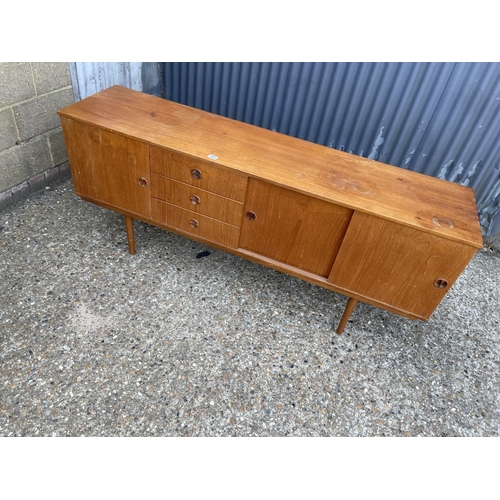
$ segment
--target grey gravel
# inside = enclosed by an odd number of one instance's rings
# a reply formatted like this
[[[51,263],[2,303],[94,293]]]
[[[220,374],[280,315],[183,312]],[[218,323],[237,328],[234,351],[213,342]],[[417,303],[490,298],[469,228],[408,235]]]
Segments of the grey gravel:
[[[71,180],[65,180],[0,213],[0,341],[0,435],[5,436],[499,436],[500,424],[500,286],[500,255],[488,250],[480,250],[428,322],[411,321],[364,304],[359,304],[340,338],[334,332],[347,298],[324,289],[142,223],[135,222],[137,253],[129,256],[122,216],[79,199],[72,192]],[[211,254],[196,258],[207,250]]]

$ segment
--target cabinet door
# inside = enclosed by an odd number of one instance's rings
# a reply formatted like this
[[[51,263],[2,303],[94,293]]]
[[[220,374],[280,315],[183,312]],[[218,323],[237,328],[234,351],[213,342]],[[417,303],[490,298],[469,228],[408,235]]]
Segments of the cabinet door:
[[[364,214],[355,212],[329,277],[327,281],[344,289],[425,319],[429,317],[475,253],[476,249],[395,223]]]
[[[80,195],[105,204],[150,218],[151,214],[151,202],[149,160],[149,146],[144,143],[92,126],[65,118],[61,118],[70,167],[74,183],[75,192]]]
[[[329,273],[352,214],[351,210],[289,190],[254,179],[249,179],[239,246],[244,249],[320,276],[326,277]]]

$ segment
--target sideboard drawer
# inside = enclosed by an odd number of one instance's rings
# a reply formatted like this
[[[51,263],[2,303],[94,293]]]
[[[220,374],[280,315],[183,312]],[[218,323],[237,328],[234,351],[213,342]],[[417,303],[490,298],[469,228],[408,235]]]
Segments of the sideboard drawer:
[[[152,198],[152,219],[160,223],[172,227],[213,242],[231,248],[237,248],[239,237],[239,228],[219,221],[192,211],[186,210],[165,202]]]
[[[225,169],[213,165],[212,163],[157,147],[150,147],[150,159],[151,171],[168,177],[197,187],[228,198],[243,202],[245,198],[247,181],[247,177]]]
[[[238,202],[209,192],[190,185],[179,182],[157,174],[151,173],[151,191],[153,197],[185,209],[202,214],[234,226],[240,226],[243,212],[243,203]]]

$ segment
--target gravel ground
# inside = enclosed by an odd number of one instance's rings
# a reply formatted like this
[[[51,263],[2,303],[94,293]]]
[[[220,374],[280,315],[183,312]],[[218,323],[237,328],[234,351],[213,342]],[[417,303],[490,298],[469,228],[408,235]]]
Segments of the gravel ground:
[[[0,436],[499,436],[500,427],[500,255],[487,250],[479,251],[428,322],[411,321],[364,304],[358,304],[342,336],[333,333],[348,299],[332,292],[156,228],[135,222],[137,253],[129,256],[122,216],[78,199],[72,192],[72,180],[65,180],[0,213],[0,357]]]

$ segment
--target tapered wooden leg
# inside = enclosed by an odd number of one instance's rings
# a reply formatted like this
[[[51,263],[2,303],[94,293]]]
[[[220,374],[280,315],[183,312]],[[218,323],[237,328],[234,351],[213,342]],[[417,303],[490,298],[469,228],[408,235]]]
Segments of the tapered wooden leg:
[[[131,255],[135,254],[135,242],[134,237],[133,220],[132,218],[128,216],[124,216],[126,225],[127,235],[128,240],[129,252]]]
[[[343,331],[345,326],[355,307],[358,302],[359,301],[353,298],[349,298],[342,317],[338,327],[336,333],[340,335]]]

